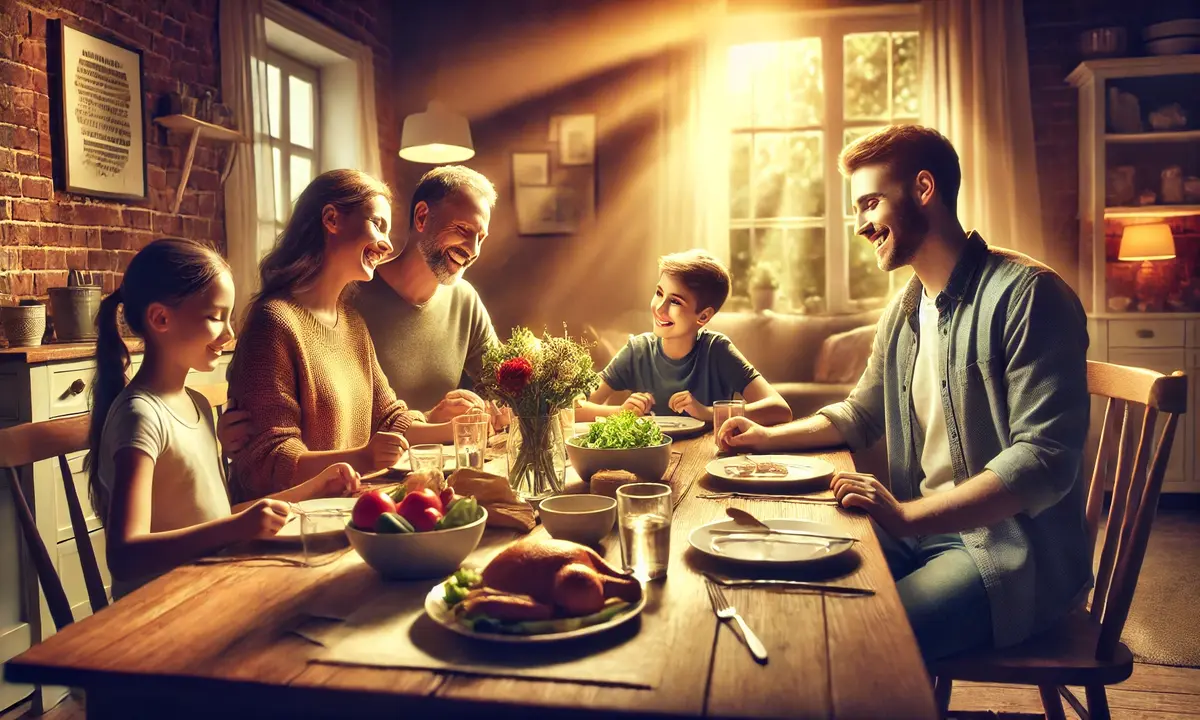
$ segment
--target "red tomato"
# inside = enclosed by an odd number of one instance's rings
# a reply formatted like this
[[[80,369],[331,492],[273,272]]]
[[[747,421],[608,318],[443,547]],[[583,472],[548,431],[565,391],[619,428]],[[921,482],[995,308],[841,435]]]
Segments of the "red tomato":
[[[426,532],[434,529],[437,523],[444,515],[434,507],[426,507],[415,516],[410,521],[414,528],[418,532]]]
[[[366,531],[372,531],[376,521],[384,512],[397,512],[397,506],[390,496],[382,490],[374,490],[364,494],[356,501],[352,513],[352,522],[356,528]]]
[[[437,514],[433,522],[440,518],[443,508],[437,493],[427,487],[420,490],[408,493],[397,507],[396,512],[407,520],[419,531],[426,531],[432,529],[432,522],[426,528],[427,520],[426,510],[434,510]]]
[[[445,513],[454,500],[460,497],[455,492],[452,488],[447,487],[440,493],[439,498],[442,508],[442,512]]]

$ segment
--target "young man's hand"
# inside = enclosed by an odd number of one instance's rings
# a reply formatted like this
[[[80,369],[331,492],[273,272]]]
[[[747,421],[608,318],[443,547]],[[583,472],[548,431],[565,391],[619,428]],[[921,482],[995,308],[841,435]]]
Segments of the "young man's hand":
[[[252,426],[249,412],[236,409],[236,401],[230,397],[224,411],[219,418],[216,426],[219,443],[225,455],[232,459],[246,447],[252,435]]]
[[[717,437],[720,449],[724,451],[743,451],[762,450],[766,449],[765,444],[768,439],[768,429],[742,416],[728,418],[717,431]]]
[[[858,473],[845,473],[840,471],[835,473],[831,483],[831,489],[839,503],[846,508],[854,508],[866,511],[878,524],[894,538],[902,538],[909,536],[909,519],[904,505],[895,498],[887,487],[880,483],[873,475]]]
[[[476,394],[468,390],[457,389],[449,392],[442,399],[426,416],[428,424],[436,424],[448,422],[453,418],[474,410],[486,411],[485,402]]]
[[[636,415],[641,416],[648,415],[653,406],[654,399],[652,394],[643,392],[634,392],[621,404],[621,409],[626,410],[632,410]]]
[[[690,391],[682,391],[672,395],[668,402],[670,409],[675,412],[688,415],[699,420],[707,422],[712,420],[713,416],[712,408],[701,403],[694,397]]]

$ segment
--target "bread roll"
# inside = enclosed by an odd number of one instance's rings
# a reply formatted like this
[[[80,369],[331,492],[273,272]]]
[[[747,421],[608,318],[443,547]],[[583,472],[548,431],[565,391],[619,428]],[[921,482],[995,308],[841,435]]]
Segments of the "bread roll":
[[[592,494],[602,495],[612,498],[616,498],[616,491],[620,486],[641,481],[635,474],[624,470],[601,470],[593,474],[590,480],[590,490]]]

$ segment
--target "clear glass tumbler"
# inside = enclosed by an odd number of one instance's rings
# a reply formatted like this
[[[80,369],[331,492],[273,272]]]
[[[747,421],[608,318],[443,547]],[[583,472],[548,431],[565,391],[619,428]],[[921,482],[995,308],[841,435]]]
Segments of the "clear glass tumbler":
[[[464,415],[453,418],[451,422],[457,469],[469,468],[481,471],[484,469],[485,458],[488,445],[488,437],[490,426],[490,421],[487,415]]]
[[[298,509],[301,537],[305,564],[311,566],[323,565],[336,559],[348,544],[348,540],[345,534],[345,527],[351,518],[351,511],[335,509],[305,511]]]
[[[624,570],[643,582],[666,576],[669,560],[672,507],[671,486],[660,483],[632,483],[619,487],[616,491],[618,531]]]
[[[745,401],[740,399],[735,400],[719,401],[713,402],[713,439],[716,446],[720,449],[719,436],[720,430],[725,421],[733,417],[745,417]]]

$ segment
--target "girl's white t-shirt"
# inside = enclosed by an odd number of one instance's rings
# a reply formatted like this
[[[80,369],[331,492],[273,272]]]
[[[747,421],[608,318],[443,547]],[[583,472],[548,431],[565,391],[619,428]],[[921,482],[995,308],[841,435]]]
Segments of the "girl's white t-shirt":
[[[170,531],[229,516],[231,512],[210,406],[201,394],[188,390],[197,414],[188,418],[181,417],[158,396],[144,389],[128,386],[116,398],[107,416],[100,444],[98,477],[111,498],[115,473],[114,456],[120,449],[135,448],[147,454],[154,462],[150,532]],[[150,576],[130,581],[113,581],[113,597],[120,598],[154,578]]]

